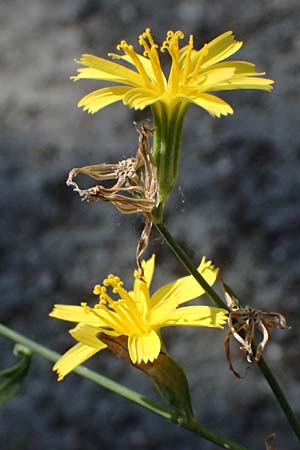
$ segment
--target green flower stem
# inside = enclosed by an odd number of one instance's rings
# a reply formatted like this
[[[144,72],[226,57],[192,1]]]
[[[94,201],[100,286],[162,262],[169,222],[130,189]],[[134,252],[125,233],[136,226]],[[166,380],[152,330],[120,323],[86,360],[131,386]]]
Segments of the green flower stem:
[[[258,365],[274,394],[284,413],[290,425],[299,441],[300,441],[300,426],[294,413],[283,392],[272,372],[263,358],[261,357]]]
[[[139,405],[149,410],[168,421],[176,424],[188,430],[201,437],[214,443],[220,447],[229,450],[248,450],[246,447],[229,440],[209,429],[197,423],[194,418],[189,420],[179,417],[170,410],[161,406],[155,402],[138,393],[95,372],[81,365],[74,369],[73,372]],[[56,362],[60,358],[60,354],[45,347],[5,326],[0,323],[0,335],[21,344],[33,352],[52,362]]]
[[[189,258],[167,229],[163,223],[156,224],[157,229],[165,240],[172,251],[187,270],[197,281],[205,291],[215,305],[228,310],[227,306],[213,289],[207,283],[192,263]],[[264,359],[261,358],[258,365],[262,373],[270,387],[283,412],[299,441],[300,441],[300,426],[293,411],[284,394],[279,384]]]
[[[81,365],[74,369],[73,372],[117,394],[154,412],[167,420],[173,420],[172,413],[159,405],[134,391],[119,384]],[[52,362],[56,362],[61,356],[60,354],[45,347],[27,338],[21,334],[14,331],[0,323],[0,334],[14,341],[23,345],[33,352],[47,359]]]

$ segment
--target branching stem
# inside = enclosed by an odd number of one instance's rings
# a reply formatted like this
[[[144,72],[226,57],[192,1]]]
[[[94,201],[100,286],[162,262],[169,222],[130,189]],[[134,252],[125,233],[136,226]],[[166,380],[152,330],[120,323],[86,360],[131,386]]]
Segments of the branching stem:
[[[185,252],[173,237],[163,223],[157,223],[155,226],[174,254],[190,274],[193,275],[196,280],[206,292],[206,293],[215,305],[222,308],[228,309],[228,307],[214,290],[206,281],[198,271]],[[298,440],[300,441],[300,426],[294,413],[281,388],[278,382],[272,372],[263,358],[260,358],[258,365],[262,373],[270,387],[283,412],[286,417]]]
[[[176,424],[184,428],[201,437],[214,443],[220,447],[229,450],[248,450],[246,447],[229,440],[209,429],[199,424],[194,418],[187,420],[177,416],[170,410],[162,406],[133,390],[126,387],[83,366],[79,366],[72,371],[79,375],[117,394],[149,410],[168,421]],[[0,323],[0,335],[1,335],[26,347],[32,352],[52,362],[56,362],[61,355],[45,347],[5,326]]]

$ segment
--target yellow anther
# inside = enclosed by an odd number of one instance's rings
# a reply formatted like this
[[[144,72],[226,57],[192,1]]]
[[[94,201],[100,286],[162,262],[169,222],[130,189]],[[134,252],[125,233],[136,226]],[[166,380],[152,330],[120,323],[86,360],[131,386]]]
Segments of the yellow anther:
[[[86,307],[87,306],[87,302],[82,302],[79,304],[83,307]]]
[[[107,302],[107,294],[104,293],[100,295],[100,303],[102,304],[106,304]]]
[[[128,46],[127,42],[124,40],[123,40],[116,46],[117,50],[123,50],[124,48],[124,47]]]
[[[98,285],[95,285],[93,290],[93,294],[95,295],[99,295],[101,292],[101,287],[98,283]]]
[[[142,34],[142,36],[149,39],[150,42],[151,38],[153,43],[153,39],[151,34],[151,30],[148,26],[145,31]]]
[[[107,287],[111,285],[112,285],[113,281],[115,277],[113,274],[109,274],[107,277],[107,278],[104,279],[102,284]]]
[[[100,298],[100,304],[102,305],[106,305],[106,306],[108,305],[112,307],[113,307],[115,301],[106,293],[102,293],[99,298]]]
[[[139,74],[142,78],[147,87],[150,88],[152,87],[151,82],[148,76],[144,66],[135,50],[133,45],[128,45],[126,41],[121,41],[121,42],[117,47],[118,50],[122,50],[131,60],[131,61],[135,66]]]
[[[151,29],[149,28],[147,28],[144,33],[145,37],[147,37],[152,48],[153,47],[157,47],[155,48],[159,47],[155,43],[151,33]]]
[[[134,52],[134,46],[132,45],[130,45],[124,40],[120,42],[121,43],[116,46],[117,50],[121,50],[125,53],[129,54],[133,52]]]
[[[151,50],[154,50],[158,48],[158,46],[154,41],[153,37],[152,37],[150,28],[147,28],[144,33],[142,33],[139,37],[139,44],[144,47],[144,50],[143,55],[150,58]],[[148,43],[147,41],[148,39]]]
[[[170,30],[170,31],[167,32],[166,38],[161,47],[161,51],[164,52],[167,48],[168,52],[172,47],[176,47],[178,50],[178,40],[184,38],[184,36],[183,32],[179,31],[174,32]]]

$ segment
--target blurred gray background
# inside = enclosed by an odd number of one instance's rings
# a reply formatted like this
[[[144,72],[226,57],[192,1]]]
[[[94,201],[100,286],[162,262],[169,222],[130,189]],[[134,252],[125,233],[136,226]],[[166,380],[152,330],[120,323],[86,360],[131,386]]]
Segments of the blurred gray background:
[[[235,58],[255,62],[259,71],[264,71],[277,82],[273,93],[253,91],[228,92],[223,95],[235,108],[233,117],[213,119],[204,110],[191,106],[185,123],[179,185],[167,207],[166,224],[197,263],[204,254],[213,260],[244,303],[281,312],[293,328],[287,331],[275,331],[265,356],[296,411],[300,410],[299,315],[300,224],[299,191],[300,149],[299,128],[300,80],[300,0],[255,0],[248,2],[237,0],[140,1],[100,0],[0,0],[0,54],[1,238],[1,322],[62,353],[74,343],[67,333],[68,324],[47,317],[54,303],[78,304],[82,300],[92,300],[91,288],[110,272],[117,273],[131,287],[135,248],[143,222],[136,216],[123,217],[109,204],[86,205],[64,184],[68,171],[74,167],[118,160],[135,153],[137,137],[131,122],[149,117],[149,111],[137,114],[118,103],[92,116],[77,109],[76,103],[86,93],[101,85],[93,81],[70,82],[69,77],[76,69],[73,59],[85,52],[106,56],[122,38],[137,45],[137,36],[149,25],[160,43],[168,29],[182,29],[186,35],[193,33],[196,48],[224,31],[231,30],[246,44]],[[215,446],[165,422],[151,413],[73,374],[58,384],[49,363],[39,357],[35,357],[25,384],[19,395],[0,411],[0,447],[7,450],[44,450],[52,448],[74,450],[210,450]],[[265,381],[256,368],[249,370],[246,379],[236,380],[228,369],[223,350],[224,332],[206,329],[170,328],[164,334],[170,353],[185,369],[189,379],[196,415],[202,423],[256,450],[263,449],[263,439],[273,432],[277,433],[278,450],[296,450],[298,446]],[[148,379],[109,353],[104,353],[87,364],[115,380],[157,399],[154,389]],[[154,231],[148,254],[157,253],[157,268],[153,288],[186,273]],[[13,363],[12,343],[1,338],[1,369]],[[244,371],[237,349],[233,352],[235,364]]]

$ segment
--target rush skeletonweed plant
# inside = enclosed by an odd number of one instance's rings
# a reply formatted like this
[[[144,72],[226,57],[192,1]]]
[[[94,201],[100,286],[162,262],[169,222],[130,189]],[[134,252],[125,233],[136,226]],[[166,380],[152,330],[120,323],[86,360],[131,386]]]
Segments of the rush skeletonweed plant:
[[[237,340],[249,363],[257,364],[265,377],[296,435],[300,439],[300,428],[296,418],[275,378],[261,356],[274,328],[288,328],[285,318],[280,314],[242,305],[211,263],[204,258],[197,269],[163,223],[164,206],[177,182],[183,121],[190,104],[197,105],[215,118],[233,114],[232,106],[214,93],[222,91],[244,89],[271,91],[273,81],[264,77],[265,73],[256,71],[255,65],[250,62],[228,59],[241,48],[242,42],[235,40],[233,32],[227,31],[198,49],[194,48],[194,39],[191,34],[186,43],[180,46],[180,41],[185,37],[181,31],[168,31],[162,45],[158,47],[148,27],[139,37],[140,53],[123,39],[117,47],[119,54],[109,53],[110,60],[87,54],[82,55],[77,63],[82,66],[72,80],[88,79],[104,81],[111,84],[91,92],[80,100],[78,106],[92,114],[118,101],[135,110],[150,107],[154,124],[134,124],[138,135],[138,145],[135,155],[130,155],[118,162],[103,163],[74,168],[70,171],[67,183],[85,200],[93,204],[99,201],[113,204],[121,214],[141,214],[145,222],[135,253],[136,264],[132,289],[126,290],[120,278],[111,274],[94,287],[93,293],[97,298],[96,304],[89,306],[86,301],[77,306],[56,304],[49,316],[76,324],[70,333],[77,343],[61,356],[0,325],[0,333],[28,346],[31,350],[55,362],[54,369],[60,381],[73,370],[87,378],[226,449],[247,450],[244,446],[231,441],[204,427],[195,418],[188,383],[183,369],[168,354],[161,335],[161,328],[174,326],[210,327],[221,329],[228,323],[229,329],[225,338],[225,352],[229,367],[236,376],[240,376],[232,366],[229,344],[232,336]],[[76,367],[106,348],[150,377],[155,384],[162,398],[168,405],[167,409],[138,393],[85,368]],[[142,254],[148,248],[153,224],[189,274],[161,287],[151,295],[150,290],[155,264],[154,254],[149,260],[142,260]],[[0,398],[6,388],[6,398],[13,395],[19,387],[21,378],[27,371],[29,358],[1,374]],[[97,181],[95,185],[81,189],[74,178],[81,173]],[[215,307],[187,303],[205,294],[213,301]],[[224,288],[227,306],[212,287],[218,276]],[[167,74],[163,69],[160,54],[165,52],[169,55],[171,64]],[[268,439],[266,448],[273,448],[273,441]]]

